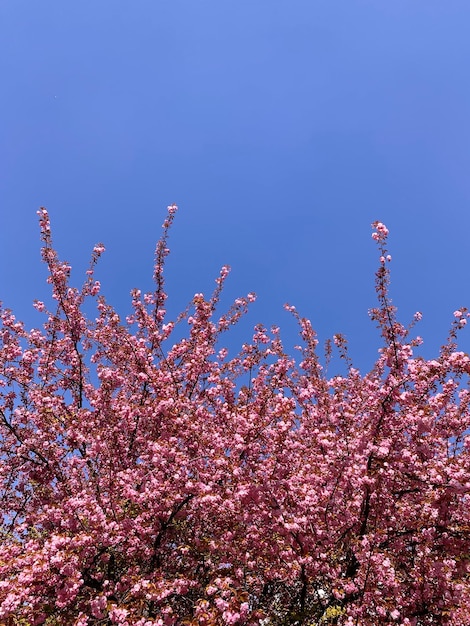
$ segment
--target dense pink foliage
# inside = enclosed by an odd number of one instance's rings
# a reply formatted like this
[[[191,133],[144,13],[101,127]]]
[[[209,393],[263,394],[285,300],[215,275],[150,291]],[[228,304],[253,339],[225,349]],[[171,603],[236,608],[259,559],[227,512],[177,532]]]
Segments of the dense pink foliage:
[[[237,299],[229,312],[220,317],[215,310],[228,269],[223,267],[212,299],[198,293],[177,323],[188,326],[184,339],[171,341],[175,323],[166,321],[163,273],[168,231],[177,207],[171,206],[156,253],[154,294],[132,293],[133,314],[124,322],[100,294],[93,267],[104,248],[96,245],[83,289],[69,287],[70,266],[59,260],[52,245],[47,211],[40,210],[44,260],[48,264],[56,310],[49,312],[41,301],[35,306],[47,316],[43,329],[27,331],[8,309],[1,309],[0,346],[0,484],[3,519],[0,543],[0,624],[130,625],[227,624],[470,625],[470,516],[469,499],[470,358],[455,347],[456,332],[466,323],[467,310],[456,311],[448,342],[434,361],[414,356],[419,343],[398,321],[388,295],[387,229],[380,222],[373,225],[380,258],[376,280],[378,307],[370,312],[384,339],[375,367],[365,376],[351,366],[342,335],[333,340],[347,364],[348,375],[327,378],[317,355],[317,339],[309,321],[298,316],[303,345],[299,362],[285,354],[277,328],[256,327],[252,340],[232,359],[223,347],[223,334],[244,313],[253,296]],[[97,298],[97,319],[87,319],[82,306],[88,298]]]

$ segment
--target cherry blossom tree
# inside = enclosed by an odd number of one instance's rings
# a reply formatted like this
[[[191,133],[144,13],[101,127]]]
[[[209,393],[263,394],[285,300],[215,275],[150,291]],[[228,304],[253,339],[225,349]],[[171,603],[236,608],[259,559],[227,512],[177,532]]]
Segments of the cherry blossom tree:
[[[124,321],[100,293],[94,267],[105,247],[97,244],[81,290],[69,285],[70,266],[59,259],[53,246],[47,210],[38,211],[54,305],[34,304],[45,317],[43,329],[26,330],[9,309],[0,309],[0,483],[2,510],[0,549],[0,623],[6,625],[244,625],[470,625],[470,405],[470,357],[457,349],[456,337],[469,316],[465,308],[455,312],[448,340],[433,361],[415,355],[422,340],[398,322],[389,294],[389,261],[386,226],[373,223],[379,258],[376,285],[378,304],[370,313],[382,336],[382,347],[373,369],[364,375],[352,366],[343,336],[337,335],[320,359],[317,338],[310,322],[288,306],[299,325],[302,344],[295,358],[285,353],[278,328],[255,327],[253,337],[232,357],[224,346],[224,333],[243,316],[255,295],[237,299],[226,314],[219,314],[219,297],[230,269],[223,267],[211,298],[198,294],[175,322],[166,320],[164,274],[168,232],[177,210],[171,205],[156,250],[153,293],[132,292],[132,314]],[[329,378],[324,367],[335,350],[346,360],[347,374]],[[85,315],[89,300],[96,300],[96,319]],[[182,339],[174,340],[176,326],[185,328]]]

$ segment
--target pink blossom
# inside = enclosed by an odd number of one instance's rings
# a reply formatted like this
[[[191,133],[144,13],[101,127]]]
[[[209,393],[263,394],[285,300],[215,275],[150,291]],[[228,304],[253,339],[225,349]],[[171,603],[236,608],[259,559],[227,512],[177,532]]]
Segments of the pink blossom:
[[[40,300],[34,306],[43,314],[44,326],[28,331],[9,309],[0,308],[0,477],[3,523],[0,547],[0,624],[60,623],[81,626],[102,623],[142,626],[288,623],[301,618],[305,623],[372,626],[392,622],[412,626],[438,623],[447,626],[470,624],[469,556],[470,357],[457,347],[457,334],[469,314],[465,307],[455,312],[449,336],[434,359],[418,354],[421,338],[401,323],[389,297],[388,230],[380,221],[372,225],[379,250],[376,280],[377,306],[370,311],[381,340],[377,361],[369,373],[355,369],[344,335],[337,333],[322,353],[312,323],[286,304],[299,325],[298,359],[288,355],[279,327],[258,325],[239,349],[228,352],[225,333],[244,316],[255,294],[236,298],[227,312],[216,313],[229,266],[222,267],[212,297],[197,293],[178,318],[171,320],[165,307],[164,262],[168,252],[167,237],[177,206],[169,206],[155,254],[154,291],[133,290],[127,321],[101,296],[93,272],[103,244],[95,246],[82,289],[70,284],[70,265],[61,261],[52,245],[47,210],[39,210],[43,252],[55,305],[50,313]],[[346,365],[338,374],[336,358]]]

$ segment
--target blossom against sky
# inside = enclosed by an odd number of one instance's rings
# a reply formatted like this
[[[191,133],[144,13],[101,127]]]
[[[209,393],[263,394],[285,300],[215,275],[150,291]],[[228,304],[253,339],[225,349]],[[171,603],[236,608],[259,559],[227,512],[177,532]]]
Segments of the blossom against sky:
[[[279,324],[287,341],[296,342],[297,329],[282,306],[287,301],[312,322],[322,340],[339,331],[349,338],[354,362],[363,369],[371,366],[379,343],[367,311],[375,305],[374,273],[378,260],[369,224],[378,219],[389,227],[393,297],[406,324],[419,309],[424,315],[418,331],[434,352],[444,340],[454,310],[470,303],[467,275],[470,216],[470,147],[469,4],[463,0],[450,2],[427,0],[383,2],[344,0],[338,2],[302,0],[173,1],[34,3],[21,0],[0,4],[0,60],[2,80],[0,140],[0,204],[2,208],[0,298],[22,318],[37,324],[30,302],[46,294],[45,269],[40,263],[36,209],[47,206],[58,251],[71,263],[80,284],[94,244],[101,241],[107,246],[97,272],[107,298],[125,313],[132,287],[150,289],[153,254],[168,204],[177,203],[180,207],[170,239],[167,280],[170,311],[175,314],[198,292],[210,293],[223,264],[232,266],[225,302],[253,291],[258,294],[246,331],[255,323]]]

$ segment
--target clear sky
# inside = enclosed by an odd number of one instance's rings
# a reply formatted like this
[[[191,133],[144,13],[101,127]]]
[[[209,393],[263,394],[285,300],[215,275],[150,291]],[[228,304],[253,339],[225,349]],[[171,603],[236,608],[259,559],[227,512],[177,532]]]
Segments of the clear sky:
[[[108,249],[97,272],[106,296],[124,314],[128,312],[131,287],[150,288],[154,248],[168,203],[181,207],[171,235],[167,279],[172,315],[185,306],[195,292],[209,293],[223,263],[233,266],[225,302],[254,290],[259,296],[248,321],[232,341],[248,340],[253,323],[280,324],[287,344],[295,342],[296,326],[282,306],[287,300],[312,321],[322,341],[337,331],[349,337],[352,360],[363,370],[371,367],[379,341],[367,310],[375,305],[374,274],[378,259],[369,224],[378,218],[389,226],[393,298],[405,323],[419,309],[424,317],[417,330],[425,339],[424,354],[432,356],[444,340],[455,308],[470,304],[468,273],[470,213],[470,3],[466,0],[133,0],[65,1],[0,0],[0,299],[31,325],[38,323],[30,303],[46,294],[45,270],[40,261],[36,209],[48,207],[58,252],[74,265],[73,280],[80,285],[94,242],[103,241]],[[461,345],[469,350],[469,330]]]

